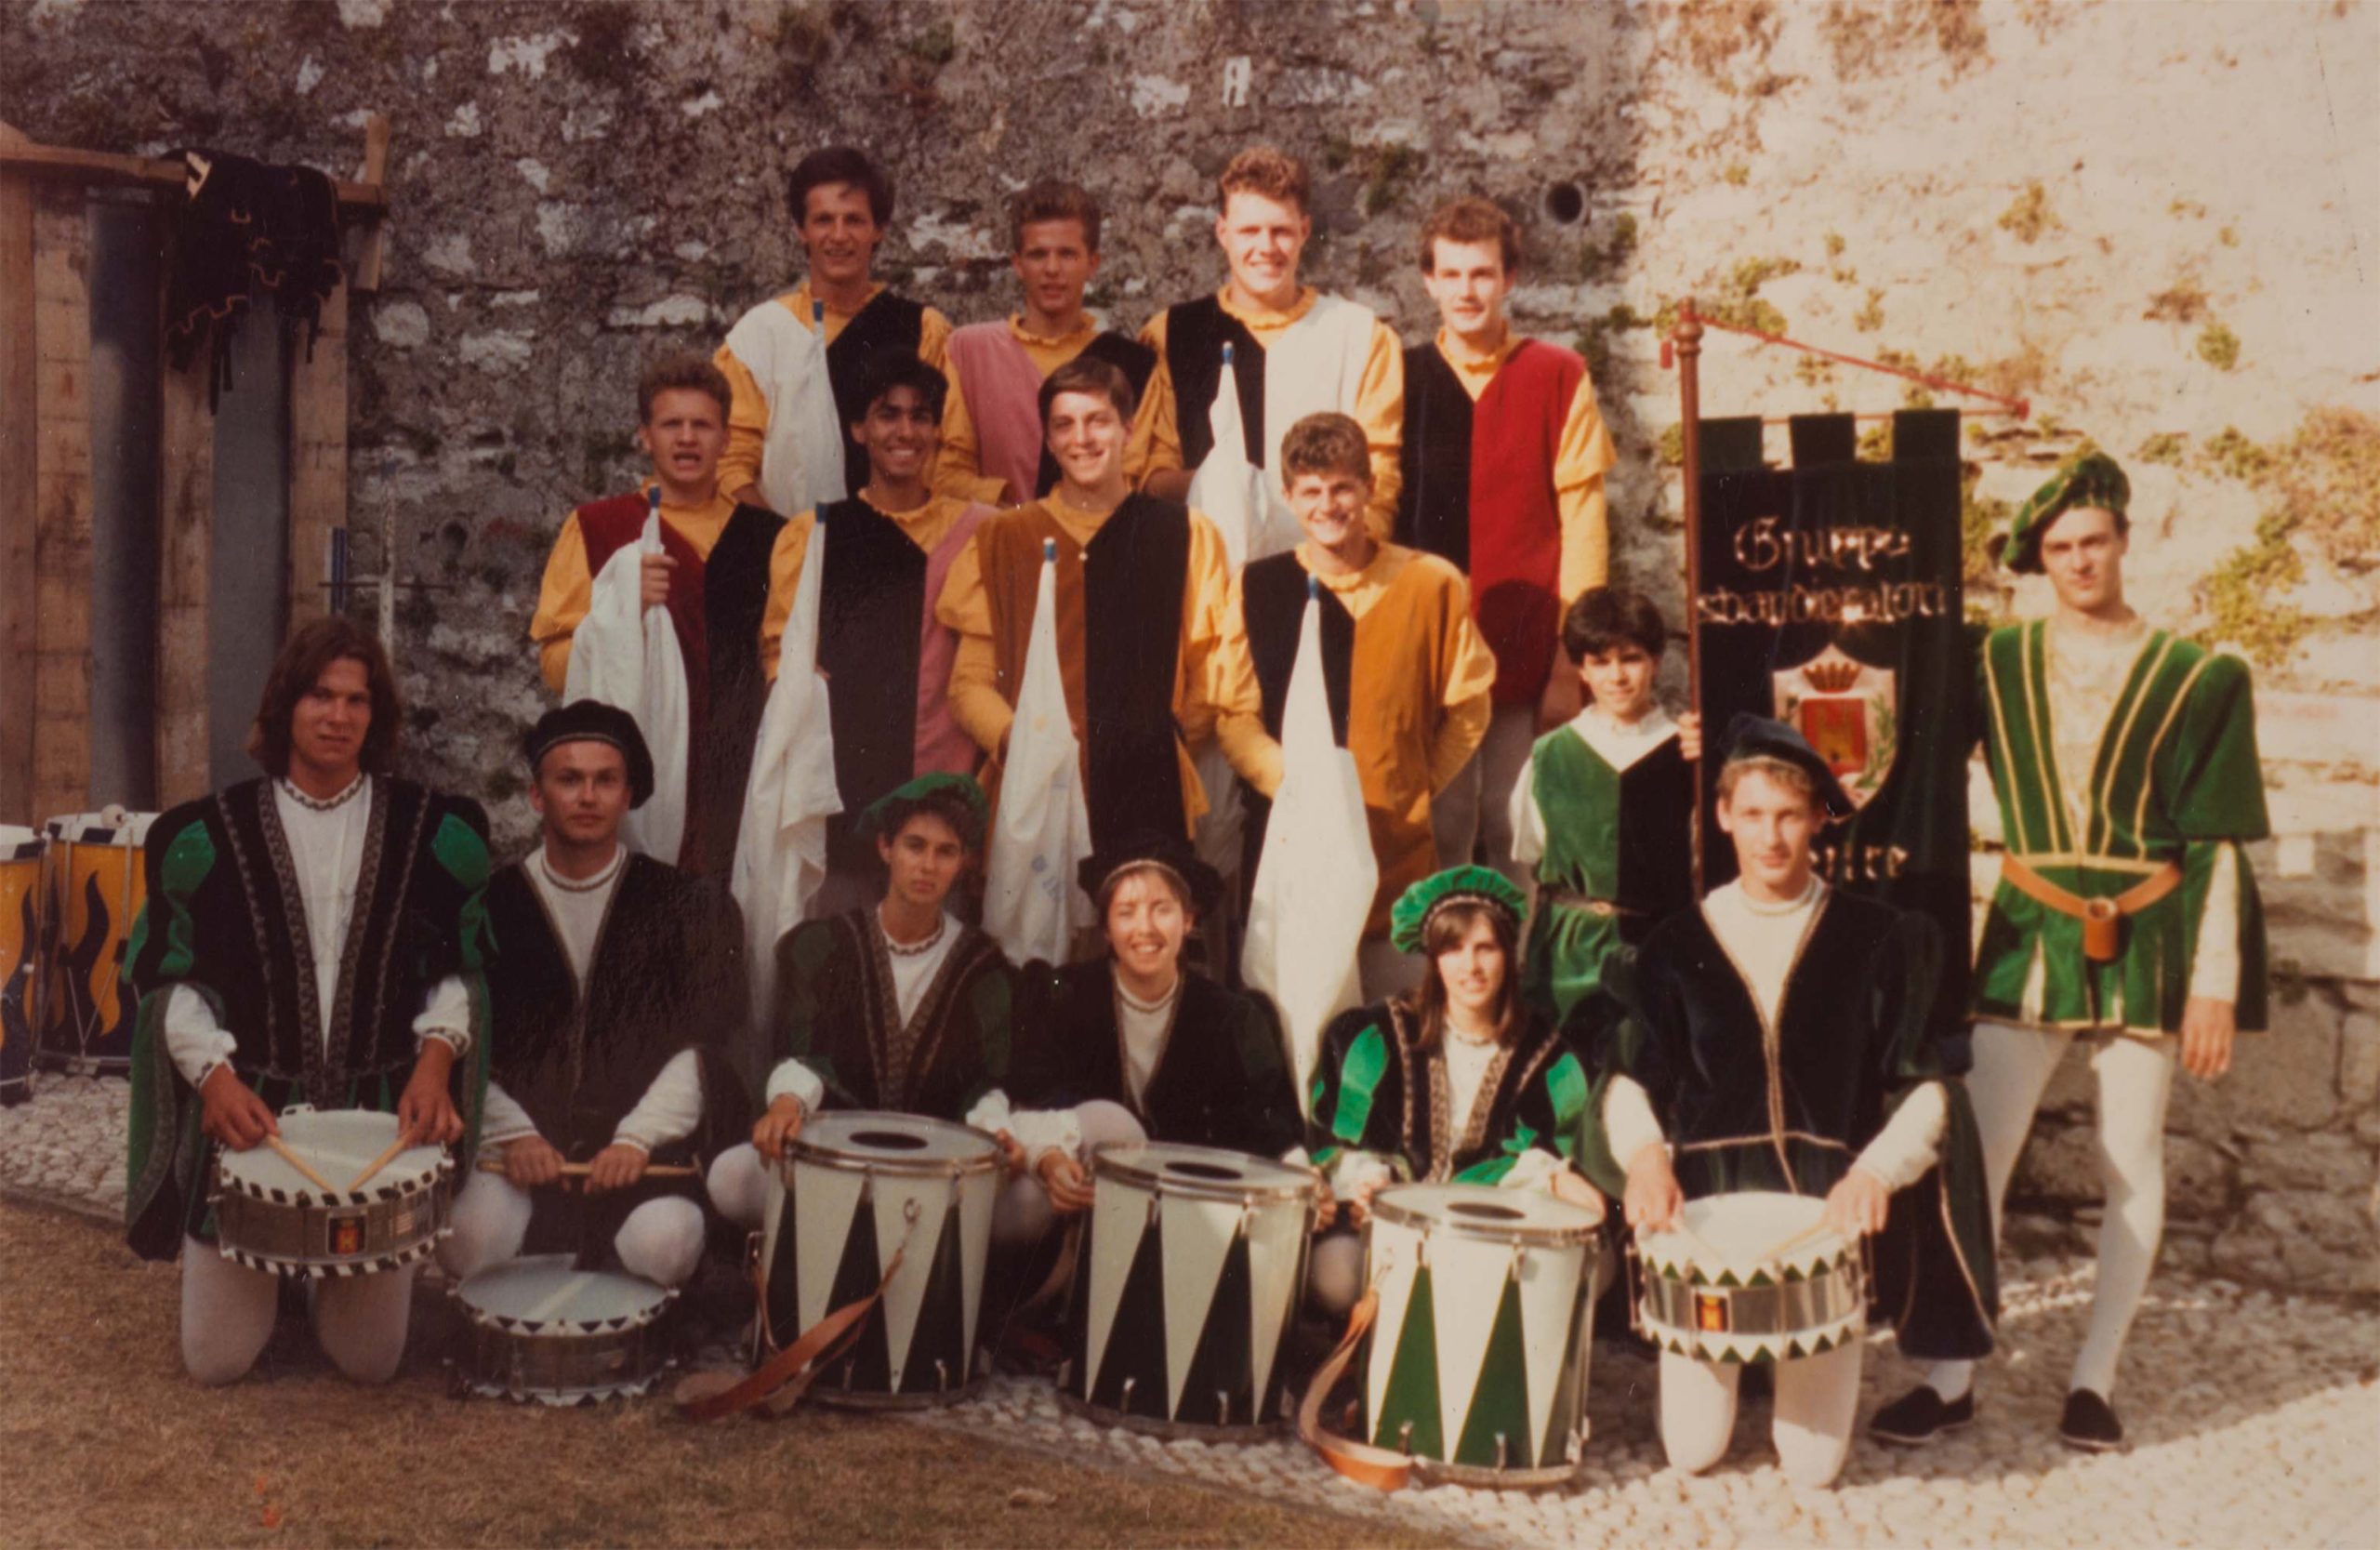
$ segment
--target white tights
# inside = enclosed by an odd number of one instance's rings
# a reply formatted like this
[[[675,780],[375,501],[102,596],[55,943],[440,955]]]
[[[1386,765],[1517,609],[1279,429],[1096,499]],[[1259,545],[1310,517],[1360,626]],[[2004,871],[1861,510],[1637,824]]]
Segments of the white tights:
[[[2091,1040],[2089,1057],[2096,1083],[2097,1148],[2106,1202],[2098,1240],[2096,1285],[2086,1336],[2073,1365],[2069,1385],[2111,1398],[2122,1345],[2148,1286],[2161,1240],[2164,1215],[2163,1132],[2177,1041],[2107,1034]],[[1977,1117],[1989,1180],[1994,1235],[1998,1239],[2004,1196],[2041,1098],[2075,1033],[1984,1022],[1974,1029],[1974,1068],[1965,1080]],[[1936,1363],[1925,1381],[1947,1399],[1962,1398],[1972,1384],[1974,1362]]]
[[[475,1172],[457,1199],[452,1215],[453,1233],[439,1246],[439,1260],[449,1275],[459,1280],[485,1267],[518,1256],[529,1228],[535,1203],[532,1195],[499,1173]],[[684,1197],[669,1196],[646,1200],[630,1211],[613,1239],[623,1267],[630,1274],[665,1287],[681,1286],[696,1268],[704,1247],[705,1227],[700,1206]]]
[[[215,1246],[186,1236],[182,1254],[180,1331],[185,1368],[195,1381],[210,1386],[233,1383],[249,1372],[271,1336],[278,1309],[279,1277],[226,1260]],[[384,1384],[395,1375],[404,1350],[416,1265],[368,1276],[321,1279],[309,1282],[313,1324],[322,1348],[345,1375],[358,1383]]]
[[[1845,1461],[1858,1399],[1862,1347],[1855,1341],[1820,1355],[1773,1363],[1775,1389],[1772,1435],[1783,1473],[1796,1486],[1831,1486]],[[1726,1453],[1734,1427],[1740,1365],[1708,1362],[1665,1351],[1659,1357],[1659,1430],[1671,1466],[1689,1475],[1703,1473]]]

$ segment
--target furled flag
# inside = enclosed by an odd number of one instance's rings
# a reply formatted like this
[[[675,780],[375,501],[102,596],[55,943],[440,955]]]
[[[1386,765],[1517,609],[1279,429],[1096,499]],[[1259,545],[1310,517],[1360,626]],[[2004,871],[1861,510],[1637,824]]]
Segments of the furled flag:
[[[1228,567],[1235,577],[1245,564],[1295,546],[1298,527],[1263,469],[1247,459],[1246,438],[1234,370],[1234,346],[1223,344],[1222,374],[1210,415],[1211,447],[1193,477],[1186,502],[1214,524],[1225,547]]]
[[[1323,1030],[1332,1017],[1359,1000],[1356,953],[1379,881],[1357,769],[1351,754],[1334,740],[1324,679],[1316,585],[1311,577],[1282,723],[1284,777],[1274,801],[1255,878],[1242,967],[1245,983],[1269,996],[1279,1009],[1301,1106],[1311,1109],[1311,1082]]]
[[[659,485],[650,486],[648,517],[638,542],[616,550],[592,583],[588,611],[573,634],[562,698],[565,705],[586,697],[615,706],[634,718],[653,758],[655,784],[652,797],[624,820],[621,832],[630,848],[672,865],[678,860],[686,821],[691,728],[685,669],[674,624],[665,605],[642,606],[641,559],[662,553]]]
[[[816,672],[820,594],[829,524],[819,518],[813,526],[781,648],[776,679],[766,700],[756,740],[729,884],[745,926],[747,969],[752,990],[749,1026],[735,1031],[735,1063],[757,1092],[766,1077],[777,941],[801,920],[826,875],[826,823],[842,806],[837,783],[827,682]]]
[[[1025,663],[999,783],[998,803],[989,848],[983,927],[1014,963],[1035,959],[1064,963],[1076,934],[1092,922],[1093,907],[1077,882],[1078,867],[1091,854],[1091,842],[1078,744],[1065,701],[1056,641],[1056,545],[1046,539]]]
[[[823,302],[813,300],[808,328],[789,310],[773,303],[751,309],[729,334],[726,346],[747,369],[765,398],[768,414],[760,482],[764,501],[774,510],[789,513],[819,509],[846,497],[847,432],[834,401],[826,357]]]

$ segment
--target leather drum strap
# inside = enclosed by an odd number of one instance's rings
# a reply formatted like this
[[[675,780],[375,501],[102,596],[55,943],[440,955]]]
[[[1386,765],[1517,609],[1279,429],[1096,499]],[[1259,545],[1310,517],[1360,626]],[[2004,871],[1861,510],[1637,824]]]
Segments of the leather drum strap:
[[[877,1288],[861,1299],[832,1310],[791,1343],[741,1379],[731,1373],[709,1372],[692,1374],[678,1384],[673,1396],[682,1416],[698,1424],[721,1419],[766,1403],[774,1413],[783,1414],[803,1395],[818,1375],[857,1338],[864,1320],[879,1303],[902,1266],[906,1244],[897,1251]],[[766,1306],[766,1266],[762,1264],[756,1274],[763,1311]]]
[[[2013,854],[2003,854],[2003,877],[2021,894],[2051,908],[2082,921],[2085,958],[2096,963],[2112,962],[2120,954],[2120,924],[2122,918],[2136,914],[2172,894],[2183,881],[2182,868],[2169,860],[2134,887],[2111,897],[2083,897],[2055,884]]]
[[[1341,1436],[1323,1427],[1320,1412],[1325,1400],[1344,1373],[1378,1313],[1378,1291],[1368,1288],[1350,1312],[1348,1327],[1343,1338],[1314,1376],[1299,1407],[1296,1435],[1341,1476],[1376,1490],[1391,1492],[1406,1486],[1413,1467],[1408,1455]]]

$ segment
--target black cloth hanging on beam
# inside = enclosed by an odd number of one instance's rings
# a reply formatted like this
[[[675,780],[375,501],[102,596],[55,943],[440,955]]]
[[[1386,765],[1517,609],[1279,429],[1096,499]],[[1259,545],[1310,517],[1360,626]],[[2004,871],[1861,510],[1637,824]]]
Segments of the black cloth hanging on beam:
[[[344,279],[337,184],[313,167],[270,165],[228,152],[199,149],[186,153],[208,164],[199,186],[178,213],[168,273],[165,336],[174,368],[187,370],[204,345],[210,351],[210,405],[230,382],[230,347],[239,321],[261,293],[273,296],[285,338],[294,341],[302,328],[309,359],[319,329],[321,309]]]

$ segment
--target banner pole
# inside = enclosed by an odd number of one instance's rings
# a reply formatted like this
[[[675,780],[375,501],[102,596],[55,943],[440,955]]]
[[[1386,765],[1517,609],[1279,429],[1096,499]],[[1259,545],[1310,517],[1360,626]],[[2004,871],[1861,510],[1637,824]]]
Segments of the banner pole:
[[[1699,359],[1704,330],[1692,298],[1683,300],[1671,338],[1675,351],[1681,382],[1684,539],[1689,709],[1699,717],[1702,711],[1699,635],[1697,627],[1699,592],[1700,483]],[[1693,892],[1699,901],[1703,892],[1703,866],[1706,770],[1722,729],[1702,727],[1703,755],[1693,763],[1694,810],[1691,854]]]

